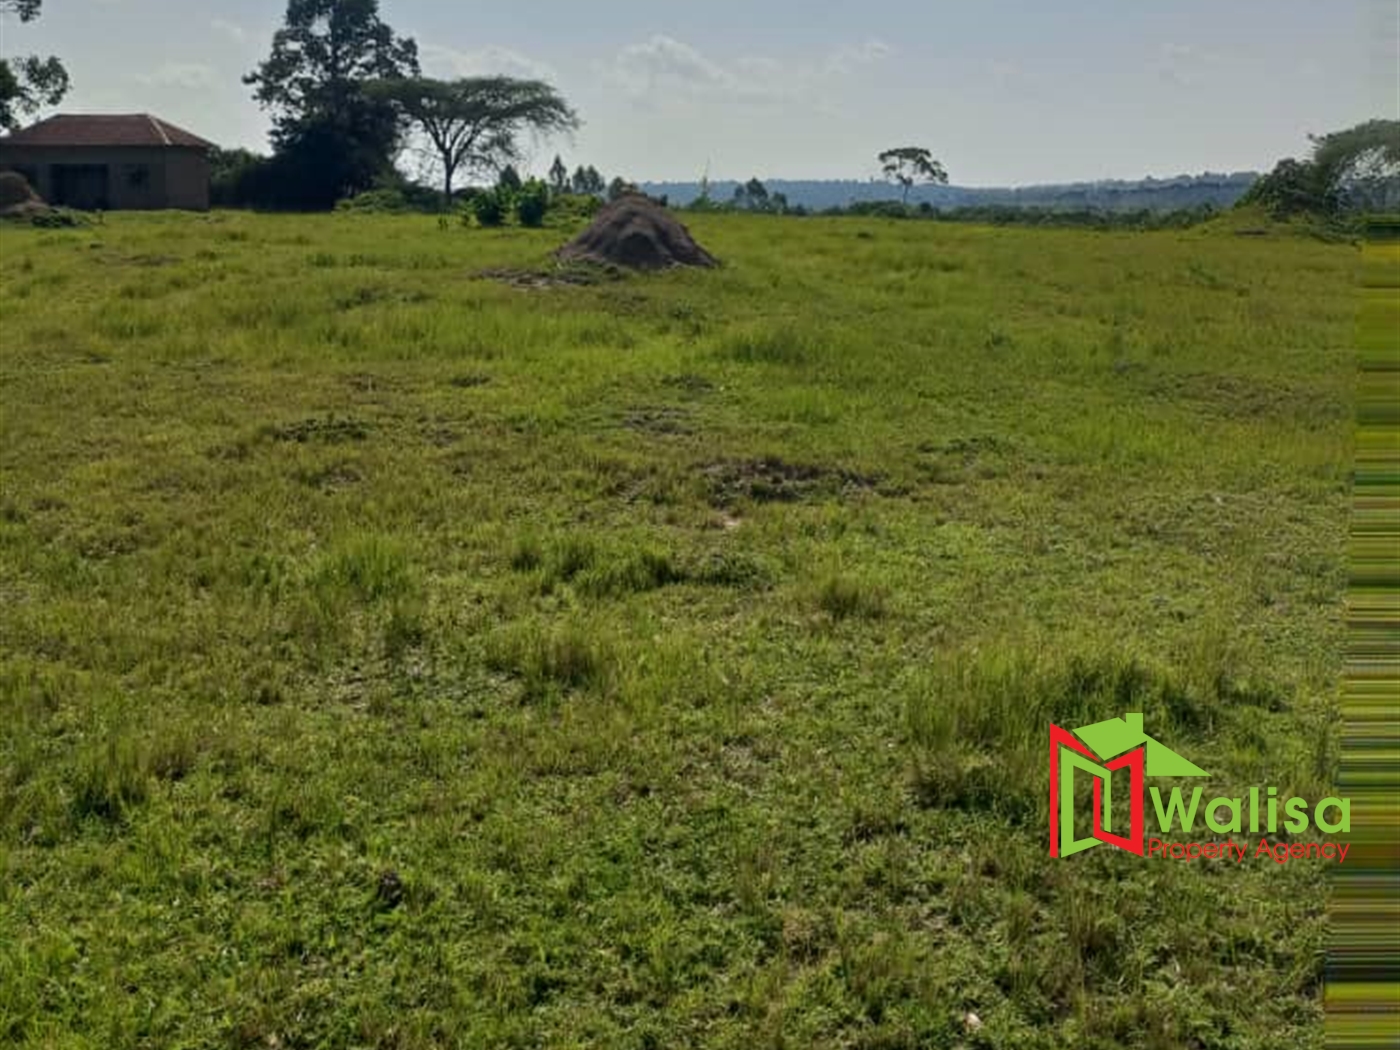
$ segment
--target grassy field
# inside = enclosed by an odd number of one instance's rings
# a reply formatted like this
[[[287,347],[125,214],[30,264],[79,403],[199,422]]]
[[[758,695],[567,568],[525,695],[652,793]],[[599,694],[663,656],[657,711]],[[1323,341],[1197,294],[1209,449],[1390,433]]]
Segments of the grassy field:
[[[90,230],[0,230],[0,1044],[41,1047],[1319,1048],[1325,875],[1318,864],[1177,864],[1105,849],[1051,862],[1046,849],[1046,722],[1075,726],[1141,708],[1150,731],[1229,783],[1320,797],[1334,770],[1353,412],[1356,249],[1298,237],[1015,230],[882,221],[696,217],[691,228],[725,268],[579,286],[523,288],[474,276],[486,268],[540,266],[562,232],[444,230],[423,217],[112,216]]]

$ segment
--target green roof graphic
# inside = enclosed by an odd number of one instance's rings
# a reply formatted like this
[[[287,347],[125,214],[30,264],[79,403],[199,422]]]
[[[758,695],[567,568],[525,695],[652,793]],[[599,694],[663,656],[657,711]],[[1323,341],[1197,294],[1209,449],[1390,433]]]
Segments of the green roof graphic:
[[[1211,775],[1190,761],[1149,736],[1143,730],[1143,714],[1130,712],[1125,717],[1106,720],[1076,730],[1075,734],[1104,760],[1110,760],[1139,746],[1145,745],[1144,776],[1190,777]]]

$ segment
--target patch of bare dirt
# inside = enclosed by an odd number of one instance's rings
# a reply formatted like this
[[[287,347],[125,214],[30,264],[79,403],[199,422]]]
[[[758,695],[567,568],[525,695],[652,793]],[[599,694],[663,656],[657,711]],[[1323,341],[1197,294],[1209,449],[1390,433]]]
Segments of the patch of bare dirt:
[[[347,418],[343,419],[333,417],[325,419],[308,419],[285,425],[269,427],[266,432],[274,441],[305,443],[315,442],[331,444],[364,441],[369,435],[370,426],[362,421]]]
[[[21,221],[28,221],[38,218],[43,218],[55,213],[54,209],[40,200],[24,201],[0,208],[0,218]]]
[[[691,396],[702,396],[715,391],[715,384],[705,377],[688,373],[663,378],[662,384],[671,387]]]
[[[635,407],[625,414],[622,424],[624,428],[645,433],[661,435],[681,435],[693,433],[694,428],[690,420],[690,413],[684,409],[672,406]]]
[[[778,457],[768,457],[756,460],[723,461],[704,467],[712,505],[719,507],[730,506],[742,498],[760,503],[793,502],[840,497],[874,489],[880,479],[853,471],[810,464],[791,463]]]
[[[449,381],[449,385],[459,389],[470,389],[480,387],[490,383],[490,377],[480,373],[469,373],[452,377]]]

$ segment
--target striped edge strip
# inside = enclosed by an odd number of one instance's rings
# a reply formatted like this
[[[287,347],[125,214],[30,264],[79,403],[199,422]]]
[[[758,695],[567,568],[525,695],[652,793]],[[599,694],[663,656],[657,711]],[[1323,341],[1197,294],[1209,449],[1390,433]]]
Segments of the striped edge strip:
[[[1335,1049],[1400,1047],[1400,219],[1372,222],[1362,252],[1358,327],[1359,377],[1352,516],[1348,557],[1347,643],[1342,698],[1343,738],[1339,792],[1353,801],[1353,862],[1333,869],[1325,991],[1327,1047]]]

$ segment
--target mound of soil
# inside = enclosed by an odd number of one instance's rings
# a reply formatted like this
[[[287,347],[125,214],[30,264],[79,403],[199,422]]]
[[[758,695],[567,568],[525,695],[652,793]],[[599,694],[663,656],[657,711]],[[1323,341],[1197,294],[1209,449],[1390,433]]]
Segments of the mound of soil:
[[[5,170],[0,172],[0,209],[5,209],[34,202],[42,202],[23,175],[17,172]]]
[[[56,215],[56,211],[42,200],[22,174],[4,169],[0,174],[0,219],[26,223],[42,224]]]
[[[0,219],[6,219],[24,222],[44,219],[54,214],[55,210],[37,198],[0,207]]]
[[[714,267],[718,261],[695,242],[686,227],[676,220],[667,209],[639,194],[629,194],[609,204],[600,211],[590,226],[556,253],[562,261],[607,264],[641,270],[657,270],[677,266]]]

